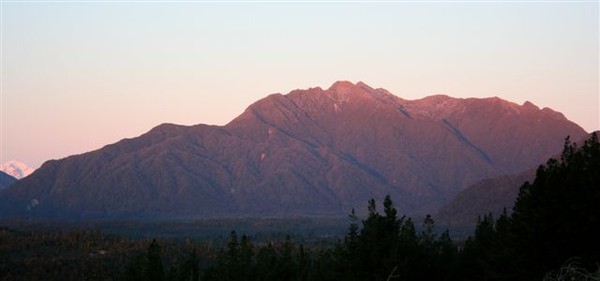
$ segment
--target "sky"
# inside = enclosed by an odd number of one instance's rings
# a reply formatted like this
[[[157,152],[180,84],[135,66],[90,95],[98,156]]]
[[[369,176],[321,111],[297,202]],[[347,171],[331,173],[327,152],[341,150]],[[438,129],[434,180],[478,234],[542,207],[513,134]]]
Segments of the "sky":
[[[599,72],[599,1],[521,1],[333,2],[308,1],[284,2],[114,1],[0,1],[1,23],[0,163],[14,159],[35,167],[50,159],[57,159],[94,150],[126,138],[136,137],[162,123],[224,125],[240,114],[252,103],[268,95],[319,86],[325,89],[337,80],[362,81],[375,88],[384,88],[404,99],[416,99],[435,94],[445,94],[456,97],[498,97],[521,104],[526,101],[559,111],[589,132],[600,129]]]

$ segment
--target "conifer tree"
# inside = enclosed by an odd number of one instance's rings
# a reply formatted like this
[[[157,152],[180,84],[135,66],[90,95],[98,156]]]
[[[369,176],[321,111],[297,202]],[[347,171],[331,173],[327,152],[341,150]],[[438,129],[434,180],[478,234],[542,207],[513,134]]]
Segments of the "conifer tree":
[[[583,266],[592,269],[600,260],[599,228],[594,226],[600,225],[600,209],[597,204],[600,200],[600,146],[595,133],[579,147],[567,138],[560,159],[551,159],[538,168],[535,180],[531,183],[525,183],[521,188],[511,216],[512,225],[511,232],[515,254],[519,254],[514,259],[515,263],[514,267],[520,270],[520,275],[525,279],[540,279],[547,272],[560,267],[567,260],[574,257],[581,257]]]
[[[242,280],[253,280],[252,267],[253,269],[253,246],[250,240],[246,235],[242,235],[240,240],[239,253],[239,271],[238,273]]]
[[[152,281],[162,281],[165,279],[165,275],[161,255],[161,248],[157,241],[153,239],[148,248],[147,260],[147,264],[145,272],[145,280]]]

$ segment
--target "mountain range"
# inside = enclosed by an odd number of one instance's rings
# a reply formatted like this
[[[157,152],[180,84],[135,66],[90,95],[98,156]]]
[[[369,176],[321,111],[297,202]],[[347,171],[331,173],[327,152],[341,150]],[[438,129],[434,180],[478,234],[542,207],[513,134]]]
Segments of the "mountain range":
[[[432,213],[467,187],[485,179],[522,172],[541,163],[561,149],[566,135],[578,139],[587,135],[585,131],[560,113],[547,108],[541,109],[529,102],[519,105],[496,97],[461,99],[438,95],[416,100],[405,100],[383,89],[375,89],[363,83],[339,81],[327,89],[315,88],[291,91],[287,94],[272,94],[252,104],[239,116],[224,126],[162,124],[136,138],[126,139],[94,151],[57,160],[48,161],[32,174],[0,192],[0,211],[3,216],[18,216],[81,219],[178,219],[244,217],[339,216],[355,208],[359,214],[364,213],[367,200],[373,198],[380,199],[389,194],[402,214]]]

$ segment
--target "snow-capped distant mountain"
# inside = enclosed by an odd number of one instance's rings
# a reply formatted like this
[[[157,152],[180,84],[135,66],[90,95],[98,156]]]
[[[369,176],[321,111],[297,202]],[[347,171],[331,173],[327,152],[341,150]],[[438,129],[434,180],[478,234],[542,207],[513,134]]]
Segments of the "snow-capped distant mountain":
[[[23,163],[22,163],[18,161],[13,160],[0,164],[0,171],[2,171],[11,176],[17,179],[21,179],[29,175],[35,171],[36,170],[32,168]]]

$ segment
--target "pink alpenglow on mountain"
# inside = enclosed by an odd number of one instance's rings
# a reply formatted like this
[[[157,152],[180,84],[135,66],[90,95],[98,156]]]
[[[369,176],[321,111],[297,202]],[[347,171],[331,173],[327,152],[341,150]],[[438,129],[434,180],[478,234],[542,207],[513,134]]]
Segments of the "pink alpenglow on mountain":
[[[551,109],[540,109],[528,103],[520,105],[497,98],[480,98],[459,99],[441,95],[415,100],[402,99],[383,89],[375,89],[361,82],[356,84],[344,81],[335,83],[326,90],[319,87],[270,95],[252,104],[239,116],[224,126],[195,125],[189,126],[163,124],[136,138],[126,139],[92,152],[47,162],[32,175],[0,191],[0,214],[55,218],[108,219],[180,219],[236,217],[345,216],[353,208],[364,214],[366,203],[371,197],[381,201],[389,193],[399,212],[410,215],[432,213],[467,187],[483,179],[521,172],[544,161],[561,149],[566,135],[578,140],[587,134],[582,128]],[[30,208],[33,198],[37,204]]]
[[[12,160],[1,164],[0,165],[0,171],[2,171],[11,176],[17,179],[21,179],[29,175],[35,171],[35,169],[29,167],[25,164],[18,161]]]

